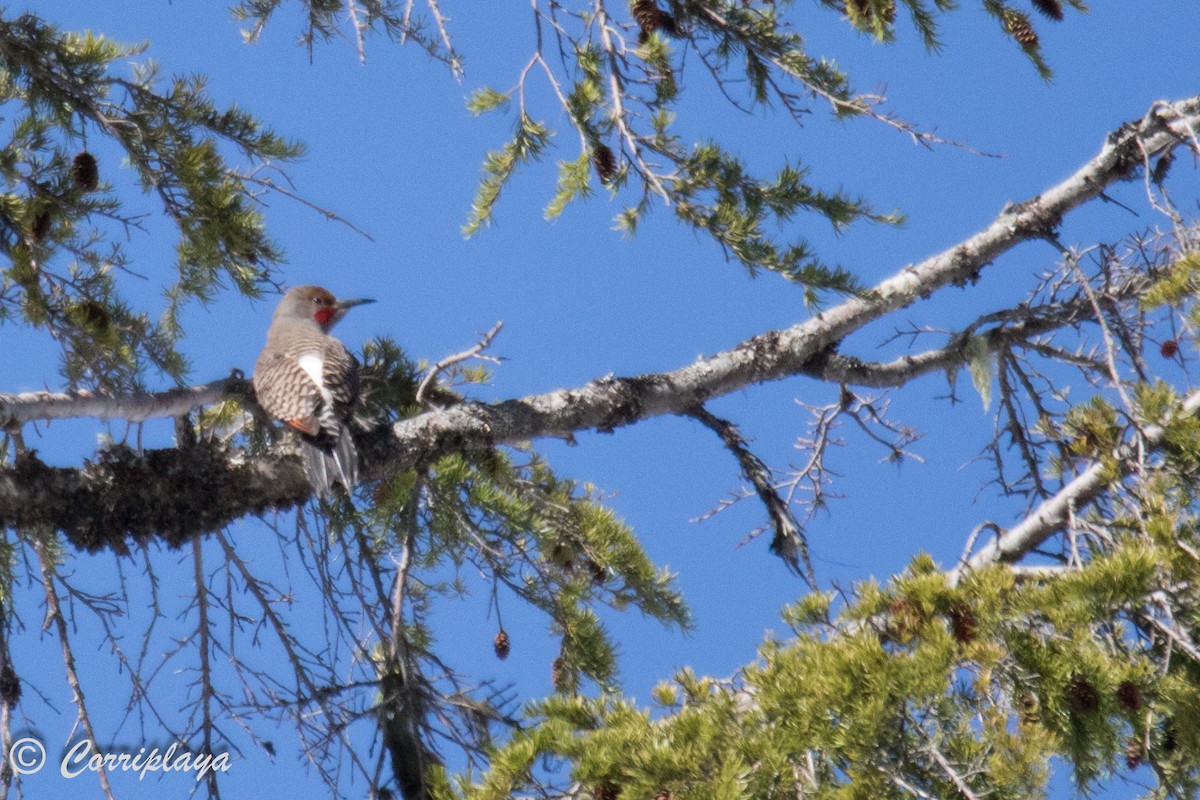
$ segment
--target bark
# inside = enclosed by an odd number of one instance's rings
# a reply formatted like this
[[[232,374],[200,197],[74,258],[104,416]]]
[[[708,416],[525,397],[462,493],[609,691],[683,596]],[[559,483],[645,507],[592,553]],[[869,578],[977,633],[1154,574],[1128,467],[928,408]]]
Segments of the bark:
[[[804,374],[847,382],[879,380],[885,366],[895,375],[916,374],[953,362],[954,352],[931,353],[926,364],[899,362],[874,369],[836,352],[841,339],[882,317],[946,287],[967,285],[1006,251],[1030,239],[1052,238],[1065,213],[1104,194],[1105,189],[1181,143],[1195,143],[1191,132],[1200,128],[1200,96],[1173,104],[1157,103],[1145,117],[1110,134],[1098,154],[1069,178],[1028,201],[1007,206],[990,225],[964,241],[920,263],[904,267],[864,296],[855,297],[792,327],[762,334],[677,370],[630,377],[607,376],[578,387],[489,404],[467,402],[419,415],[359,436],[365,478],[379,478],[429,462],[439,456],[591,430],[606,432],[660,414],[687,414],[713,398],[766,382]],[[119,447],[76,469],[49,468],[30,453],[0,472],[0,525],[45,526],[63,531],[76,547],[125,549],[129,543],[159,536],[173,546],[246,515],[288,508],[309,496],[297,459],[288,453],[256,456],[203,443],[184,448],[138,453]],[[133,396],[40,393],[0,396],[0,418],[10,429],[32,420],[77,417],[123,418],[134,421],[183,415],[190,409],[244,392],[244,382],[235,377],[199,387]],[[1053,516],[1050,525],[1062,526],[1061,516]]]
[[[1073,514],[1099,497],[1112,479],[1112,469],[1105,469],[1104,463],[1096,462],[1090,465],[1054,495],[1040,504],[1016,525],[1001,531],[999,535],[975,553],[964,563],[950,572],[951,583],[958,583],[964,571],[983,568],[997,563],[1014,563],[1035,550],[1045,541],[1068,525]],[[1138,464],[1137,455],[1132,446],[1126,445],[1115,455],[1117,477],[1122,478],[1134,471]],[[1148,425],[1141,430],[1144,441],[1149,448],[1157,448],[1162,444],[1166,431],[1161,425]],[[1181,413],[1189,415],[1200,413],[1200,391],[1187,396],[1181,404]]]
[[[0,524],[32,530],[54,529],[62,532],[74,547],[90,552],[106,548],[125,553],[131,545],[159,538],[171,546],[181,546],[201,534],[216,530],[246,515],[286,509],[305,501],[311,492],[295,454],[277,454],[246,460],[237,452],[203,442],[188,448],[150,450],[140,454],[126,447],[112,447],[78,469],[47,466],[33,453],[20,455],[12,466],[0,471]]]
[[[238,375],[211,383],[161,392],[123,395],[103,392],[34,392],[0,396],[0,424],[10,428],[28,421],[80,418],[121,419],[136,423],[152,419],[183,416],[198,407],[249,394],[248,383]]]

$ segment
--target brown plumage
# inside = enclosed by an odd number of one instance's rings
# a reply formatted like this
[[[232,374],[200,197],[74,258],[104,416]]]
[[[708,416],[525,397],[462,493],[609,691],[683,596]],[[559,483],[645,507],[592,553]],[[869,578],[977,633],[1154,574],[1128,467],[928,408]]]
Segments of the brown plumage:
[[[348,491],[357,480],[357,454],[348,428],[359,392],[358,361],[329,331],[352,307],[371,300],[339,300],[326,290],[316,286],[299,286],[288,291],[275,311],[265,347],[257,359],[253,382],[259,402],[268,412],[298,431],[301,437],[304,468],[310,483],[320,497],[330,496],[334,483],[341,483]]]

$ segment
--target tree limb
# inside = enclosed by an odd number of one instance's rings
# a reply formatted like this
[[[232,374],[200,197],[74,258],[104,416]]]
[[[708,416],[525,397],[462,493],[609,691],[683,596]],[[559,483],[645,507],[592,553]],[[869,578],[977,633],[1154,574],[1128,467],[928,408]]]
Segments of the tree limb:
[[[237,396],[249,396],[249,382],[236,371],[231,377],[196,386],[181,388],[155,393],[123,394],[85,391],[71,392],[32,392],[6,395],[0,394],[0,426],[9,427],[36,420],[54,420],[78,418],[121,419],[131,422],[141,422],[157,418],[181,417],[197,408]]]
[[[950,572],[950,583],[957,584],[967,570],[983,568],[992,564],[1016,562],[1039,546],[1051,536],[1063,529],[1074,512],[1097,498],[1112,481],[1111,466],[1097,460],[1054,495],[1040,504],[1018,524],[1003,531],[966,562]],[[1129,473],[1137,462],[1133,459],[1134,444],[1125,444],[1115,460],[1121,476]],[[1145,442],[1153,448],[1162,442],[1166,432],[1161,425],[1147,425],[1142,429]],[[1181,413],[1188,415],[1200,414],[1200,390],[1187,396],[1181,405]]]
[[[1172,105],[1157,103],[1143,119],[1125,125],[1108,136],[1099,153],[1069,178],[1026,202],[1007,206],[988,227],[941,253],[903,269],[865,293],[791,327],[762,334],[678,370],[627,377],[606,376],[581,386],[491,404],[467,403],[424,413],[359,437],[366,474],[377,476],[415,467],[449,452],[475,451],[547,437],[568,437],[585,429],[606,432],[660,414],[685,414],[711,399],[761,383],[819,371],[841,339],[889,313],[945,287],[969,282],[998,257],[1024,241],[1050,236],[1067,212],[1102,195],[1108,186],[1131,175],[1147,157],[1161,154],[1188,140],[1190,130],[1200,126],[1199,95]],[[0,525],[49,524],[65,532],[77,547],[124,549],[127,534],[136,540],[159,535],[175,545],[246,514],[290,507],[305,500],[309,493],[294,456],[277,454],[252,458],[210,444],[181,450],[151,451],[143,455],[117,448],[79,469],[50,468],[28,453],[0,473]],[[11,426],[32,420],[92,416],[141,420],[182,415],[190,409],[245,392],[245,381],[233,377],[206,386],[131,396],[44,393],[0,396],[0,418]],[[1059,496],[1083,482],[1074,497],[1094,497],[1102,490],[1097,467],[1074,480]],[[1060,508],[1039,518],[1049,525],[1063,518]],[[997,545],[999,552],[1028,552],[1021,546]],[[1015,534],[1001,540],[1015,543]]]
[[[247,460],[222,447],[202,442],[193,448],[152,450],[140,455],[125,447],[112,448],[78,469],[47,466],[32,453],[19,455],[13,465],[0,471],[0,525],[34,530],[46,525],[63,532],[74,547],[88,552],[107,548],[124,554],[133,543],[159,539],[177,547],[246,515],[286,509],[304,502],[311,493],[295,453],[280,453]]]
[[[810,559],[808,546],[803,530],[793,514],[789,505],[780,495],[773,482],[771,471],[759,457],[750,450],[744,437],[734,424],[713,414],[703,407],[698,407],[687,413],[718,435],[726,447],[737,459],[744,476],[753,486],[768,513],[774,532],[770,548],[771,552],[780,557],[794,573],[806,579],[812,588],[816,588],[816,580]]]
[[[473,358],[479,358],[500,364],[500,359],[481,355],[490,345],[503,327],[503,321],[498,321],[477,343],[470,348],[442,359],[433,365],[418,385],[415,396],[415,402],[420,405],[432,405],[426,402],[426,396],[430,389],[434,385],[439,374],[452,366]]]

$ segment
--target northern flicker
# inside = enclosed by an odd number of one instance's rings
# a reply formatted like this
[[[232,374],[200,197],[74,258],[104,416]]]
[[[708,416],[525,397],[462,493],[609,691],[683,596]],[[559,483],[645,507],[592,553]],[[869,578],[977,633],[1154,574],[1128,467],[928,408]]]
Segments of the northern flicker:
[[[348,427],[359,391],[358,362],[329,331],[352,307],[374,301],[364,299],[340,300],[324,288],[309,285],[296,287],[287,292],[275,310],[265,346],[256,361],[253,382],[259,402],[269,413],[285,422],[300,434],[304,469],[310,484],[320,497],[331,496],[333,483],[340,483],[348,490],[356,483],[358,467],[357,454]]]

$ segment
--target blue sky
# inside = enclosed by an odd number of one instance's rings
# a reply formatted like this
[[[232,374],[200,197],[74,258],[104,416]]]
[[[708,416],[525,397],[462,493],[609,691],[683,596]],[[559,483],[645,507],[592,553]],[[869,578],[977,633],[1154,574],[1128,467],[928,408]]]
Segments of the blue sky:
[[[543,104],[546,123],[566,135],[552,158],[521,173],[503,195],[494,227],[467,241],[460,234],[486,153],[511,131],[512,116],[471,117],[463,99],[482,84],[509,89],[533,46],[527,8],[505,3],[445,3],[468,72],[462,85],[415,49],[369,39],[365,65],[345,41],[307,51],[295,44],[299,21],[285,11],[257,44],[245,45],[227,11],[210,4],[56,2],[25,5],[66,29],[90,28],[126,42],[147,40],[165,74],[204,72],[218,101],[236,102],[309,149],[289,171],[301,193],[371,233],[372,242],[281,197],[269,200],[269,230],[288,253],[288,284],[319,283],[344,296],[374,296],[380,302],[354,312],[338,332],[353,347],[374,335],[392,335],[413,357],[433,360],[468,346],[498,319],[506,325],[492,352],[506,359],[479,398],[508,398],[582,383],[602,375],[670,369],[764,331],[807,318],[800,291],[769,274],[752,281],[711,243],[673,223],[671,213],[658,208],[631,239],[611,230],[616,206],[603,190],[551,223],[541,217],[553,189],[554,158],[574,158],[576,139],[559,111]],[[798,217],[789,231],[809,238],[824,256],[872,283],[975,232],[1004,207],[1062,179],[1098,150],[1105,133],[1163,100],[1200,91],[1193,1],[1105,4],[1057,25],[1035,18],[1056,78],[1046,83],[970,0],[944,20],[945,52],[927,55],[907,26],[892,47],[872,43],[814,2],[794,7],[812,53],[835,56],[861,90],[885,88],[890,110],[946,137],[1004,157],[991,159],[946,146],[929,152],[876,122],[833,122],[819,105],[803,129],[781,117],[730,111],[698,70],[687,77],[679,125],[686,138],[718,137],[763,172],[790,158],[810,166],[815,184],[865,195],[881,210],[900,209],[908,218],[903,228],[857,225],[839,237],[817,217]],[[638,697],[681,665],[723,677],[750,659],[765,630],[781,628],[776,612],[804,590],[760,540],[736,546],[765,516],[751,500],[704,523],[691,522],[739,486],[737,466],[708,430],[689,420],[666,417],[606,435],[582,434],[577,445],[538,443],[556,469],[610,491],[613,508],[634,527],[655,559],[675,571],[699,622],[692,636],[675,635],[629,614],[606,619],[621,644],[626,689]],[[945,564],[957,557],[968,532],[986,518],[1010,523],[1016,510],[980,488],[989,473],[973,459],[990,438],[993,423],[961,377],[965,404],[948,405],[944,377],[934,374],[896,393],[891,415],[925,432],[915,449],[925,461],[895,466],[851,431],[833,465],[845,476],[834,489],[844,495],[808,532],[822,582],[890,575],[923,549]],[[505,607],[514,655],[501,664],[490,653],[494,623],[469,602],[468,613],[449,607],[438,636],[467,672],[513,682],[528,698],[548,691],[552,649],[541,622]],[[1006,256],[977,286],[923,303],[855,337],[842,349],[868,358],[901,322],[951,327],[1018,299],[1056,255],[1048,245],[1029,244]],[[274,302],[228,298],[187,311],[185,348],[199,382],[253,367]],[[712,409],[739,424],[773,467],[800,460],[793,446],[809,419],[795,401],[829,402],[837,388],[795,379],[721,398]],[[1146,208],[1140,182],[1113,192],[1142,216],[1099,203],[1068,219],[1062,241],[1080,244],[1159,222]],[[4,392],[57,386],[53,349],[37,335],[5,327]],[[24,671],[52,694],[57,713],[29,698],[24,709],[40,731],[64,739],[72,717],[58,662],[49,641],[28,646]],[[230,771],[229,797],[305,782],[286,731],[280,731],[275,760],[258,755]],[[148,283],[129,280],[127,290],[150,310],[160,308],[155,277],[171,264],[172,231],[163,219],[149,220],[149,233],[129,242]],[[50,425],[33,444],[55,463],[75,464],[94,447],[101,424],[84,421]],[[127,694],[126,683],[99,660],[85,676],[102,705]],[[249,522],[234,529],[240,543],[272,553],[266,528]],[[67,563],[85,575],[96,558],[111,577],[111,560],[79,555]],[[118,181],[120,166],[97,145],[105,177]],[[1191,171],[1176,169],[1180,195],[1196,187]],[[27,639],[35,639],[40,608],[26,609]],[[170,427],[148,428],[147,442],[169,443]],[[79,781],[71,788],[89,797],[95,787]]]

